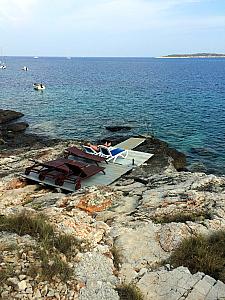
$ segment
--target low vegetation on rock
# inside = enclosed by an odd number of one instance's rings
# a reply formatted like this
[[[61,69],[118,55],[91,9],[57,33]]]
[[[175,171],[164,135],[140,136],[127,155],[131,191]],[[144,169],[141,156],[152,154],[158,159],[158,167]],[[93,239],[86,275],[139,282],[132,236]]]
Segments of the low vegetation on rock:
[[[38,244],[26,250],[33,253],[34,261],[29,267],[28,274],[37,274],[44,279],[50,280],[55,276],[59,276],[64,281],[68,280],[72,274],[72,270],[69,266],[68,261],[71,256],[76,254],[80,251],[82,251],[82,242],[70,235],[56,233],[53,226],[48,223],[44,215],[38,214],[29,216],[27,213],[22,213],[17,215],[3,216],[0,217],[0,231],[15,233],[21,236],[25,235],[29,235],[37,240]],[[4,282],[9,275],[13,275],[13,270],[10,269],[10,264],[4,268],[0,278],[0,282]]]
[[[132,284],[121,284],[121,285],[116,288],[118,289],[116,289],[119,295],[120,299],[121,300],[142,300],[144,299],[142,294],[138,287],[136,285]]]
[[[172,254],[169,260],[174,267],[183,266],[187,267],[193,274],[199,271],[209,275],[224,282],[225,282],[225,235],[225,231],[219,231],[209,236],[205,236],[201,235],[184,239],[174,252]]]
[[[171,223],[173,222],[180,223],[188,221],[196,222],[197,221],[202,221],[206,219],[211,219],[211,213],[208,211],[200,211],[198,212],[190,211],[178,212],[174,214],[170,214],[157,216],[154,216],[152,219],[154,223],[161,223],[159,224],[167,223]]]

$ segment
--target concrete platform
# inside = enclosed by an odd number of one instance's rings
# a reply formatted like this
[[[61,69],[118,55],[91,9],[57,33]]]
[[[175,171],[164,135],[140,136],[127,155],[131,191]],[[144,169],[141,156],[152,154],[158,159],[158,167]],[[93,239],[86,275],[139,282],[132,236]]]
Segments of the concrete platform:
[[[142,143],[147,139],[144,138],[130,138],[114,146],[115,147],[124,149],[128,150],[132,150],[133,149]]]
[[[128,150],[128,154],[127,158],[123,159],[124,158],[117,158],[116,163],[124,166],[133,166],[133,168],[136,166],[140,166],[144,164],[147,160],[151,158],[154,154],[141,152],[132,150]],[[102,163],[101,166],[103,166]],[[109,164],[111,164],[110,162]]]
[[[128,156],[125,158],[117,158],[115,163],[111,162],[107,164],[105,162],[98,164],[105,168],[105,174],[99,173],[91,177],[81,181],[81,187],[85,187],[101,185],[109,185],[134,168],[134,167],[143,165],[145,162],[153,156],[153,154],[130,150],[130,148],[135,147],[143,142],[146,139],[138,138],[131,138],[115,146],[120,147],[128,150]],[[46,178],[44,181],[39,180],[37,173],[32,172],[28,175],[21,175],[28,179],[36,182],[40,184],[62,189],[61,190],[72,192],[75,192],[75,187],[73,183],[65,182],[63,186],[59,186],[55,184],[54,179],[50,178]],[[69,159],[73,159],[75,158],[69,155]]]
[[[81,181],[81,187],[86,187],[100,185],[109,185],[115,181],[123,175],[129,171],[133,169],[134,166],[130,165],[131,166],[125,166],[125,165],[109,163],[108,165],[104,163],[105,171],[105,175],[101,172],[89,178],[85,179]],[[44,185],[50,186],[71,192],[75,192],[75,187],[73,183],[65,182],[62,187],[55,184],[55,180],[51,178],[46,178],[42,181],[38,178],[38,174],[33,172],[32,172],[28,175],[21,175],[25,178]]]

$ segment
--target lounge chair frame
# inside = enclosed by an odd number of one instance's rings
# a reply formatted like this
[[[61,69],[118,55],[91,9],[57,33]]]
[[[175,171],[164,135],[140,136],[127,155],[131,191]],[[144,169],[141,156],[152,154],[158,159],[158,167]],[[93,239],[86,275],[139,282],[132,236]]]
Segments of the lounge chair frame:
[[[96,151],[91,147],[86,145],[81,146],[83,147],[86,153],[91,155],[100,156],[100,153]]]
[[[118,157],[119,158],[126,158],[128,155],[128,150],[123,149],[119,148],[107,147],[103,145],[100,145],[98,146],[100,151],[100,156],[105,158],[108,161],[113,160],[113,163],[115,163]]]
[[[33,165],[25,169],[25,175],[29,175],[32,172],[38,174],[39,181],[43,181],[47,178],[52,178],[55,182],[56,185],[61,186],[66,182],[73,183],[75,186],[75,191],[81,187],[81,181],[94,175],[100,172],[105,173],[103,167],[95,166],[97,165],[92,165],[85,163],[67,159],[58,159],[53,161],[43,162],[35,161]]]
[[[74,146],[73,147],[67,148],[64,153],[64,157],[67,158],[71,155],[72,156],[77,157],[83,159],[87,162],[93,162],[97,164],[95,165],[99,165],[99,163],[104,162],[108,163],[107,162],[105,158],[95,154],[90,154],[86,152],[81,150],[78,148]],[[93,148],[92,150],[94,151]],[[91,148],[90,146],[89,148]]]

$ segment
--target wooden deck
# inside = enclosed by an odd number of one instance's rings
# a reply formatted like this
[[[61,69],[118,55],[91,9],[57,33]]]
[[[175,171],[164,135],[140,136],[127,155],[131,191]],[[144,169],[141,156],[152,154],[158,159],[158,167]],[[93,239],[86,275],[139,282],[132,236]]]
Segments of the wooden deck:
[[[153,154],[130,150],[131,149],[142,143],[146,139],[136,138],[131,138],[115,146],[116,147],[120,147],[128,150],[128,154],[127,158],[117,158],[116,163],[110,162],[108,164],[104,163],[98,164],[105,168],[105,174],[99,173],[91,177],[86,179],[81,182],[81,187],[85,187],[101,185],[109,185],[134,168],[134,167],[142,165],[149,159],[153,156]],[[32,172],[28,175],[22,175],[26,178],[41,184],[58,188],[71,192],[74,192],[75,190],[74,184],[65,182],[63,186],[57,186],[54,181],[50,178],[46,178],[43,182],[38,179],[38,174]],[[72,160],[72,155],[68,157]]]

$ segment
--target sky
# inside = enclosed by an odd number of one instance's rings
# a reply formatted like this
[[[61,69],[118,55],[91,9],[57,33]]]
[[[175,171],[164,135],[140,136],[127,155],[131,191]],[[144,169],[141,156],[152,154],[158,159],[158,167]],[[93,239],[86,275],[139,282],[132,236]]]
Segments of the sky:
[[[148,57],[179,53],[212,52],[225,53],[225,0],[0,0],[0,43],[1,55],[8,56],[12,55],[19,56],[53,56],[90,57]]]

